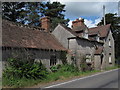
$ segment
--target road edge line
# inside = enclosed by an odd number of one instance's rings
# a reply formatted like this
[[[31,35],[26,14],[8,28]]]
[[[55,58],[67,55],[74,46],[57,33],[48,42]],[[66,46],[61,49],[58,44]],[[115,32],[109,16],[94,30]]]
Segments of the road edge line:
[[[116,68],[118,69],[114,69],[107,71],[99,72],[99,73],[88,76],[83,77],[72,80],[61,83],[52,85],[51,86],[43,87],[45,88],[49,88],[53,87],[58,86],[69,83],[79,80],[84,79],[95,76],[107,73],[112,71],[116,71],[116,70],[120,69],[120,68]]]

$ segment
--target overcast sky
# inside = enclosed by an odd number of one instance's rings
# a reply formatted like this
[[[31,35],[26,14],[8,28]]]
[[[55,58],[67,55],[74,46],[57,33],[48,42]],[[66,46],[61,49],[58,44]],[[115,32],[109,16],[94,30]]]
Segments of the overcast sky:
[[[120,0],[88,0],[90,1],[86,0],[82,1],[84,0],[68,0],[70,1],[66,0],[50,0],[51,2],[56,1],[62,2],[61,3],[66,5],[65,10],[66,10],[65,14],[65,18],[69,18],[70,19],[69,26],[70,27],[71,27],[72,21],[76,19],[76,18],[80,18],[81,17],[85,19],[85,24],[89,27],[94,27],[101,21],[103,14],[103,6],[104,4],[106,8],[106,12],[104,13],[118,13],[118,1]]]

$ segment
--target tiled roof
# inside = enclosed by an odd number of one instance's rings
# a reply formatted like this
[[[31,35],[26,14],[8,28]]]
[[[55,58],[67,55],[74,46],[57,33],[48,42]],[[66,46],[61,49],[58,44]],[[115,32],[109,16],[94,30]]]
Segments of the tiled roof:
[[[60,24],[61,26],[65,28],[65,30],[69,31],[70,33],[74,35],[78,38],[83,39],[89,41],[96,41],[90,38],[87,39],[82,36],[82,34],[83,32],[76,33],[74,30],[62,24]],[[87,27],[86,26],[86,28],[87,28]],[[101,43],[101,42],[100,41],[100,43]]]
[[[84,26],[77,26],[73,28],[73,31],[82,31],[86,29],[86,25],[82,25]]]
[[[110,29],[111,24],[107,24],[109,25],[105,25],[92,28],[89,28],[89,35],[91,35],[99,33],[100,35],[100,37],[106,37]]]
[[[62,24],[59,24],[66,29],[66,30],[70,32],[74,35],[77,36],[77,33],[76,33],[70,28]]]
[[[12,24],[12,22],[5,20],[3,20],[2,23],[2,46],[11,47],[21,47],[30,48],[45,49],[61,50],[65,50],[65,49],[56,39],[52,34],[44,32],[45,31],[41,31],[37,29],[32,30],[34,29],[26,27],[22,27]]]
[[[102,53],[103,49],[103,47],[101,46],[99,47],[95,50],[95,54],[97,55]]]

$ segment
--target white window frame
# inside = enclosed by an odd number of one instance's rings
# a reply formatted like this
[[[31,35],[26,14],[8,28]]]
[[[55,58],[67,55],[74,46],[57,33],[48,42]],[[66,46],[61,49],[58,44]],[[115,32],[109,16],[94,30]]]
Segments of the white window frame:
[[[88,39],[88,33],[84,33],[84,38]]]
[[[109,53],[109,64],[112,64],[112,60],[111,53]]]
[[[96,39],[99,43],[100,39],[99,36],[96,36]]]
[[[91,63],[92,62],[91,58],[91,54],[86,54],[86,63]]]

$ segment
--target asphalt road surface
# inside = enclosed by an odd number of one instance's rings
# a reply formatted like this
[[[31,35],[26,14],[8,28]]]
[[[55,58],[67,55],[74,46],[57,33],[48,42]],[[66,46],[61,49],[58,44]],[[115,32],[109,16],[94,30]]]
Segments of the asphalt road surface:
[[[119,83],[118,78],[119,80],[118,76],[119,76],[118,72],[120,72],[120,69],[117,69],[113,70],[104,72],[89,76],[81,78],[80,78],[66,82],[53,85],[45,87],[44,88],[44,89],[49,88],[118,88],[118,81]]]

